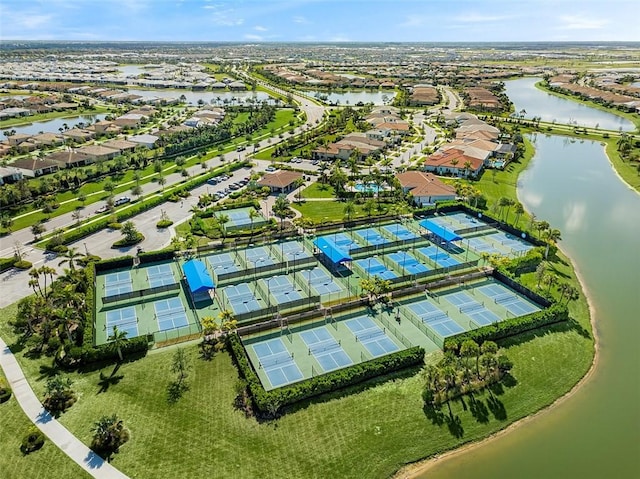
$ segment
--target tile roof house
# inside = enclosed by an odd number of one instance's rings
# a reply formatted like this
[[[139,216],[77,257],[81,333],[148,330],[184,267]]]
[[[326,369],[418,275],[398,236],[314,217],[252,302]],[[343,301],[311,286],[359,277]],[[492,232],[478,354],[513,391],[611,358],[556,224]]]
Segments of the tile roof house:
[[[59,169],[59,164],[48,159],[30,158],[20,158],[9,165],[16,169],[25,176],[30,177],[36,177],[55,172]]]
[[[420,171],[407,171],[396,176],[401,185],[405,193],[411,194],[415,203],[421,206],[430,205],[440,201],[456,200],[456,192],[454,187],[444,183],[431,173]]]
[[[425,159],[423,164],[425,171],[434,172],[438,174],[449,174],[460,177],[468,175],[477,177],[484,167],[484,160],[471,156],[466,155],[464,151],[454,148],[446,150],[439,150]]]
[[[83,166],[92,162],[93,159],[89,155],[72,150],[66,150],[64,151],[60,151],[53,153],[51,153],[44,158],[46,159],[55,162],[62,167],[70,168],[78,166]]]
[[[281,170],[271,174],[264,175],[257,183],[260,186],[265,186],[269,187],[272,193],[285,193],[291,191],[295,186],[295,182],[303,177],[301,173],[293,171]]]
[[[106,147],[101,145],[89,145],[77,149],[77,152],[85,154],[89,156],[92,162],[112,159],[120,154],[119,150],[111,148]]]

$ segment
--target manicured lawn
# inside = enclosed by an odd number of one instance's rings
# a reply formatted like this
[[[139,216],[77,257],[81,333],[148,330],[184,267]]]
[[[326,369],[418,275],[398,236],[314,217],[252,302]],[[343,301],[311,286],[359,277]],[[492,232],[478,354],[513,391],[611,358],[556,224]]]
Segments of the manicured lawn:
[[[342,221],[344,217],[345,202],[336,201],[328,198],[326,201],[308,201],[300,204],[296,203],[292,203],[291,207],[299,211],[306,218],[316,222],[316,223]],[[355,204],[355,211],[352,217],[354,219],[369,216],[373,216],[383,215],[389,213],[391,204],[381,203],[381,210],[378,210],[377,203],[369,215],[365,211],[362,204]],[[403,205],[404,209],[399,213],[405,213],[409,212],[409,206]]]
[[[422,410],[419,376],[382,383],[361,392],[312,403],[287,414],[276,422],[258,422],[233,408],[237,372],[226,353],[218,354],[211,363],[198,359],[196,345],[185,346],[194,367],[189,378],[190,389],[174,406],[166,402],[166,387],[173,376],[169,370],[174,348],[159,350],[136,362],[124,364],[116,373],[122,380],[100,393],[99,370],[82,375],[72,374],[80,400],[59,420],[87,444],[92,423],[103,414],[117,413],[131,430],[132,438],[114,458],[113,464],[131,477],[209,477],[214,470],[216,477],[339,477],[344,478],[387,477],[404,464],[485,436],[546,405],[565,392],[585,373],[591,361],[592,341],[560,326],[557,333],[522,336],[508,348],[507,354],[514,362],[513,374],[518,384],[494,393],[498,401],[490,405],[488,394],[475,395],[481,407],[476,419],[470,411],[468,400],[451,402],[452,414],[460,421],[459,437],[453,436],[446,424],[436,425]],[[37,391],[41,396],[44,381],[38,379],[38,368],[44,361],[25,359],[20,353],[20,359]],[[571,308],[575,311],[586,311],[586,306],[581,302]],[[1,312],[4,319],[16,308]],[[113,368],[105,367],[102,372],[109,375]],[[9,336],[6,327],[1,329],[3,336]],[[583,316],[580,324],[587,326]]]
[[[302,189],[301,196],[304,198],[335,198],[335,193],[333,187],[327,184],[315,182],[303,190]]]
[[[70,459],[57,447],[48,440],[46,440],[43,448],[27,456],[23,455],[19,448],[23,437],[27,434],[32,424],[18,404],[13,395],[7,402],[0,404],[0,464],[1,478],[6,479],[37,478],[55,477],[60,478],[80,478],[91,477]],[[1,368],[0,377],[4,378]]]

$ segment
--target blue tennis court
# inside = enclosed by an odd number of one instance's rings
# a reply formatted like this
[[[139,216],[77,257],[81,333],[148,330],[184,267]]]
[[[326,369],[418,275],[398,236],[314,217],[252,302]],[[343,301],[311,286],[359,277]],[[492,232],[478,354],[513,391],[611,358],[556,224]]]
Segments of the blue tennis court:
[[[235,315],[236,314],[241,314],[262,309],[262,307],[249,287],[248,283],[240,283],[240,284],[229,286],[222,288],[225,296]]]
[[[303,244],[297,241],[289,241],[281,243],[274,247],[279,248],[285,261],[294,261],[302,259],[311,257],[311,254],[304,248]]]
[[[501,231],[497,232],[487,236],[497,242],[517,252],[527,251],[533,248],[533,245],[519,238],[508,233]]]
[[[502,254],[502,252],[494,246],[486,241],[481,237],[474,237],[472,238],[468,238],[469,247],[479,252],[485,252],[491,254]]]
[[[444,217],[451,221],[452,226],[456,227],[456,229],[469,228],[483,225],[487,224],[471,216],[466,213],[461,212],[447,215]]]
[[[366,258],[355,261],[355,263],[367,273],[367,274],[380,277],[382,279],[392,279],[398,277],[395,273],[389,270],[376,258],[372,257],[373,258]]]
[[[343,349],[341,345],[330,333],[324,326],[319,327],[299,333],[301,337],[308,348],[308,355],[312,354],[325,372],[345,367],[354,363]]]
[[[246,261],[248,266],[257,268],[263,266],[275,264],[274,259],[270,255],[266,248],[262,247],[258,247],[254,248],[251,248],[244,251]]]
[[[362,247],[362,245],[344,233],[336,233],[338,234],[333,234],[321,236],[331,243],[335,244],[338,248],[346,252],[353,248],[358,248]]]
[[[421,263],[412,255],[405,251],[401,251],[403,252],[398,252],[387,254],[387,257],[397,265],[400,269],[404,270],[404,273],[411,275],[425,272],[430,270],[430,268]]]
[[[215,275],[226,274],[236,272],[240,269],[238,265],[233,257],[231,253],[220,253],[222,254],[211,255],[206,258]]]
[[[363,344],[372,357],[378,357],[396,351],[400,349],[386,334],[385,330],[381,329],[370,317],[364,315],[362,316],[345,321],[346,326],[349,328],[356,338],[357,341]]]
[[[258,369],[263,369],[273,389],[302,379],[303,375],[294,360],[293,354],[288,351],[285,345],[279,337],[253,344],[252,347],[258,359]]]
[[[155,316],[159,327],[159,331],[163,331],[183,327],[189,324],[183,304],[180,298],[177,297],[154,302]]]
[[[343,288],[338,284],[337,284],[331,276],[325,272],[323,268],[317,267],[315,268],[301,271],[300,273],[304,279],[318,295],[321,295],[335,293],[343,291]]]
[[[438,334],[440,337],[445,338],[459,334],[465,331],[461,326],[452,319],[443,311],[429,301],[427,299],[409,304],[407,308],[419,319]]]
[[[373,228],[364,228],[366,229],[355,230],[353,233],[367,245],[379,245],[384,244],[389,242],[389,240],[381,235],[379,231]]]
[[[104,286],[105,292],[105,296],[112,296],[133,291],[130,271],[124,271],[122,272],[112,273],[105,275],[105,282]]]
[[[106,316],[106,325],[107,337],[111,335],[113,331],[113,327],[116,326],[119,331],[127,333],[125,338],[131,338],[139,336],[138,325],[138,319],[136,313],[135,307],[131,306],[114,310],[107,311]]]
[[[493,302],[502,306],[515,316],[521,316],[535,312],[540,310],[540,308],[529,302],[516,293],[505,287],[497,284],[489,284],[476,289],[495,301]]]
[[[447,253],[434,245],[420,248],[417,251],[432,260],[437,265],[441,267],[447,267],[457,265],[461,263],[458,260],[452,257]]]
[[[287,275],[277,275],[266,279],[262,279],[258,281],[259,286],[257,287],[264,293],[270,294],[274,299],[276,304],[283,304],[295,301],[303,298],[304,297],[298,290],[296,286],[291,281]],[[263,288],[262,284],[266,284],[266,288]]]
[[[170,264],[159,264],[161,265],[156,265],[145,268],[149,285],[152,288],[176,283],[174,275]]]
[[[252,208],[241,208],[239,209],[227,210],[220,212],[226,215],[229,219],[229,223],[233,226],[240,227],[245,226],[249,226],[253,223],[254,225],[261,224],[265,221],[263,216],[261,214],[256,218],[252,220],[249,214]]]
[[[418,235],[410,231],[405,227],[398,224],[391,224],[393,225],[388,225],[381,227],[386,231],[392,235],[398,240],[406,241],[415,239],[419,237]]]
[[[473,298],[464,292],[456,292],[443,296],[445,299],[458,308],[459,312],[467,316],[480,326],[484,326],[501,321],[499,317],[485,307],[484,304]]]

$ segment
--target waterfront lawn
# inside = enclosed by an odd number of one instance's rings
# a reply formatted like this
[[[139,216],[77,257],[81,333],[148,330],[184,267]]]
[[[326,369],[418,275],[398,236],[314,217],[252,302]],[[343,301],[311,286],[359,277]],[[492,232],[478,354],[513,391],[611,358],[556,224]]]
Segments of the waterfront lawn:
[[[0,404],[0,461],[0,469],[3,479],[33,478],[40,477],[78,478],[91,477],[52,443],[47,439],[41,449],[26,456],[19,450],[22,439],[28,432],[32,424],[18,404],[13,394],[8,401]],[[5,378],[0,368],[0,378]]]
[[[194,367],[187,381],[190,388],[176,404],[167,403],[167,386],[173,378],[170,368],[175,347],[152,352],[139,361],[124,364],[114,373],[122,379],[100,393],[100,371],[71,375],[79,400],[59,420],[85,443],[90,441],[92,423],[103,414],[117,413],[131,431],[131,439],[114,458],[113,464],[131,477],[205,477],[216,471],[216,477],[342,477],[347,478],[388,477],[402,465],[483,437],[549,404],[572,387],[588,369],[592,355],[592,340],[563,325],[519,337],[510,343],[506,353],[514,362],[513,374],[516,384],[493,391],[493,400],[488,393],[476,394],[476,417],[471,413],[469,398],[451,402],[453,422],[449,421],[447,406],[438,420],[431,419],[422,409],[420,377],[416,376],[380,383],[360,392],[354,391],[344,396],[336,395],[329,400],[306,403],[275,421],[259,422],[233,408],[237,371],[226,353],[218,354],[210,363],[199,359],[197,346],[184,346]],[[24,351],[17,356],[40,398],[46,379],[40,378],[39,367],[49,361],[24,358]],[[10,331],[4,324],[0,331],[8,341],[14,340]],[[15,313],[15,306],[2,311],[2,319]],[[571,308],[574,312],[585,305],[582,299]],[[108,376],[114,368],[110,366],[101,370]],[[584,315],[579,322],[587,327]]]
[[[301,203],[292,203],[291,207],[301,213],[304,218],[311,220],[318,224],[325,222],[335,222],[344,221],[344,210],[346,202],[337,201],[333,199],[328,199],[325,201],[309,201]],[[389,203],[380,203],[380,210],[376,201],[369,215],[364,208],[364,204],[360,204],[354,203],[354,212],[351,219],[377,216],[389,214],[392,209],[393,205]],[[397,203],[401,210],[395,212],[399,214],[409,213],[412,209],[405,203]]]

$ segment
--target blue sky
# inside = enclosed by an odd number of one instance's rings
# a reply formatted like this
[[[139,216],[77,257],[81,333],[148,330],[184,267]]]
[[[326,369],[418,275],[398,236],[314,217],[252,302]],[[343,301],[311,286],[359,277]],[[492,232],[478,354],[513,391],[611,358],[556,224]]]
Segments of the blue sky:
[[[0,39],[36,40],[201,41],[281,42],[394,41],[400,42],[475,41],[640,41],[640,0],[323,0],[0,0]]]

